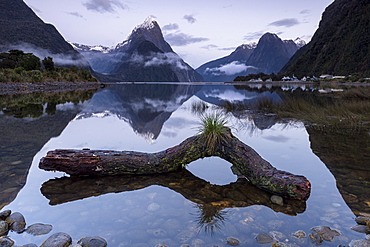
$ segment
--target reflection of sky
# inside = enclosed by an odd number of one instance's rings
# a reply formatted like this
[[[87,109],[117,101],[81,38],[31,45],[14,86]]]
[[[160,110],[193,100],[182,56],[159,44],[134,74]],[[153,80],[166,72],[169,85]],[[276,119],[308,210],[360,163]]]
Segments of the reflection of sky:
[[[128,150],[147,152],[157,152],[176,145],[188,137],[194,135],[199,121],[198,117],[191,113],[191,103],[200,100],[194,96],[187,101],[171,115],[170,119],[164,123],[161,133],[155,142],[149,143],[141,136],[137,135],[129,124],[113,115],[102,118],[94,117],[75,120],[69,123],[60,136],[50,139],[35,157],[29,174],[27,183],[18,195],[15,201],[4,208],[22,212],[30,223],[40,222],[52,224],[54,228],[53,233],[60,231],[70,233],[75,240],[81,237],[100,235],[104,237],[111,237],[109,228],[112,223],[112,219],[118,222],[124,221],[125,214],[131,213],[123,210],[134,203],[138,203],[135,210],[139,209],[146,215],[146,208],[142,207],[150,198],[161,197],[163,193],[171,200],[156,201],[160,205],[174,206],[175,210],[183,210],[188,217],[185,222],[191,222],[193,218],[186,206],[191,204],[184,202],[184,198],[176,193],[160,187],[156,186],[137,191],[106,195],[88,198],[52,207],[48,205],[48,200],[40,194],[41,184],[51,178],[64,176],[62,174],[43,171],[37,168],[40,158],[45,156],[47,151],[59,148],[77,148]],[[315,225],[320,224],[319,216],[323,215],[335,205],[342,211],[347,213],[348,209],[337,190],[334,178],[325,166],[311,150],[308,135],[303,124],[275,124],[272,128],[264,130],[258,130],[252,134],[244,129],[232,129],[233,133],[242,141],[253,148],[265,159],[278,169],[284,170],[297,174],[305,175],[312,182],[312,193],[307,203],[307,209],[305,213],[295,218],[280,214],[274,214],[281,219],[292,222],[300,227],[297,222],[304,222],[311,221]],[[219,158],[207,158],[191,163],[188,168],[194,175],[214,184],[227,184],[236,180],[230,169],[231,164]],[[35,241],[29,241],[26,234],[18,235],[13,234],[11,237],[23,243],[44,241],[45,236],[41,236]],[[230,114],[229,123],[242,122],[243,126],[254,125],[250,119],[237,119]],[[253,211],[254,214],[261,214],[263,219],[264,212],[271,213],[271,209],[262,207],[261,211]],[[231,210],[235,215],[255,209],[251,208]],[[107,228],[106,232],[100,231],[93,225],[97,222]],[[123,232],[134,226],[129,225]]]
[[[210,97],[219,98],[217,99],[233,102],[238,101],[242,101],[255,98],[255,96],[251,97],[248,97],[244,94],[234,91],[230,90],[222,91],[216,90],[212,90],[212,92],[206,93],[205,94],[206,97]]]

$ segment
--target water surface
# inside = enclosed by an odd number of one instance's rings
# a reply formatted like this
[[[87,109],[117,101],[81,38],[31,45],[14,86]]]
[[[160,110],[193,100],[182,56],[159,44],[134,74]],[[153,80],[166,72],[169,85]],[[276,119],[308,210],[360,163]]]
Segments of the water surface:
[[[260,102],[268,99],[271,104],[279,104],[287,100],[286,92],[298,91],[304,95],[313,93],[315,88],[292,86],[280,88],[236,87],[229,85],[166,85],[144,84],[140,85],[112,85],[98,91],[74,98],[36,97],[36,102],[20,99],[9,105],[9,99],[3,101],[0,122],[4,131],[1,137],[0,167],[2,179],[0,183],[0,203],[2,210],[8,209],[21,212],[29,225],[35,223],[45,223],[54,225],[51,233],[66,232],[76,241],[85,236],[100,236],[106,239],[110,246],[155,246],[160,243],[169,246],[180,246],[185,243],[194,246],[227,246],[226,238],[233,237],[240,240],[240,246],[272,246],[259,244],[254,238],[261,233],[267,233],[275,239],[291,246],[316,246],[309,237],[298,239],[291,236],[294,231],[301,230],[310,235],[313,226],[327,226],[342,233],[331,242],[325,241],[322,246],[348,245],[352,239],[363,239],[366,234],[353,231],[351,227],[356,225],[354,218],[360,213],[370,213],[369,131],[365,129],[351,128],[335,129],[322,125],[308,125],[297,118],[281,119],[274,114],[260,111]],[[197,133],[200,111],[198,105],[205,105],[205,112],[218,111],[226,112],[228,124],[238,138],[253,148],[265,159],[279,169],[306,176],[312,184],[311,196],[305,203],[285,199],[283,207],[270,202],[271,194],[254,187],[245,178],[239,178],[232,171],[231,164],[219,158],[206,158],[189,164],[184,171],[173,173],[149,176],[119,176],[104,178],[72,178],[60,172],[46,172],[38,168],[39,161],[50,150],[62,148],[80,149],[84,148],[97,149],[131,150],[145,152],[156,152],[168,148]],[[21,234],[9,233],[18,246],[29,243],[39,244],[49,236],[32,236],[26,233]],[[231,104],[239,106],[227,111],[225,106]]]

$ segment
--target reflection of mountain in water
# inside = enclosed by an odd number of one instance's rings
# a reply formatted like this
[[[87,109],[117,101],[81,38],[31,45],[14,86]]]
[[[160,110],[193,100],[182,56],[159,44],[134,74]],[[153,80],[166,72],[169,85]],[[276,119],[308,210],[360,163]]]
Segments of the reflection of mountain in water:
[[[369,154],[370,140],[368,131],[360,131],[343,128],[338,130],[330,127],[307,127],[313,152],[322,160],[336,179],[337,186],[344,200],[354,213],[363,212],[370,212],[370,169],[369,164],[370,156]]]
[[[57,111],[54,116],[47,115],[34,120],[21,119],[0,115],[0,127],[3,131],[1,135],[0,154],[0,209],[15,199],[15,198],[26,182],[28,171],[30,167],[34,156],[51,138],[59,135],[78,112],[77,110],[71,111]]]
[[[0,105],[2,110],[0,113],[0,129],[2,130],[0,138],[0,209],[15,199],[18,193],[25,185],[29,169],[36,154],[51,138],[59,135],[67,125],[76,115],[82,107],[76,103],[88,99],[92,95],[94,91],[90,91],[72,92],[49,94],[31,94],[8,96],[2,96],[0,100]],[[76,102],[74,103],[62,104],[66,102]]]
[[[263,99],[268,99],[273,103],[278,103],[282,102],[282,97],[279,93],[267,91],[264,92],[252,91],[245,89],[238,89],[233,86],[218,85],[211,86],[168,84],[125,84],[121,85],[111,85],[100,91],[94,95],[89,105],[78,115],[77,119],[93,117],[103,117],[113,115],[127,122],[131,125],[135,132],[143,136],[149,141],[155,140],[159,135],[164,123],[170,118],[171,114],[175,111],[186,101],[194,95],[204,101],[217,106],[223,106],[227,102],[237,103],[249,106],[252,110]],[[276,123],[275,117],[268,116],[261,114],[254,117],[255,123],[258,128],[263,129],[269,128]]]
[[[257,88],[253,88],[246,86],[230,86],[217,85],[211,86],[204,87],[201,91],[197,93],[197,96],[204,101],[224,108],[227,110],[229,106],[233,106],[231,112],[235,117],[239,119],[251,116],[250,112],[255,112],[252,117],[254,123],[257,128],[262,130],[271,128],[277,122],[276,117],[256,112],[261,104],[265,101],[267,101],[272,104],[278,104],[283,102],[283,95],[280,90],[275,89]],[[242,106],[242,110],[238,110],[238,106]]]
[[[81,119],[96,116],[103,116],[114,115],[130,124],[135,132],[145,137],[148,141],[155,140],[159,135],[163,126],[164,122],[168,120],[173,112],[177,110],[182,104],[196,93],[202,87],[198,86],[181,85],[159,84],[141,84],[137,85],[129,84],[124,85],[111,85],[97,93],[93,97],[90,103],[76,118]]]

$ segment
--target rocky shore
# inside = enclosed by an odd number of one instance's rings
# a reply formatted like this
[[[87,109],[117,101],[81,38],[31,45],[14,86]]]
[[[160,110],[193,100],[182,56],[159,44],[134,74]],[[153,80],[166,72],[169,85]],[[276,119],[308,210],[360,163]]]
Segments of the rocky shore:
[[[16,247],[15,242],[7,236],[10,231],[18,233],[18,234],[27,233],[34,236],[47,235],[53,230],[53,226],[49,224],[38,223],[30,225],[27,227],[25,218],[21,213],[17,212],[11,212],[11,210],[7,210],[0,212],[0,247]],[[90,237],[86,237],[78,240],[76,244],[72,244],[73,240],[68,234],[61,232],[57,232],[48,237],[39,247],[65,247],[69,246],[78,247],[107,247],[107,241],[99,236]],[[30,244],[22,245],[22,247],[37,247],[37,245],[32,243],[28,243]]]
[[[0,83],[0,95],[10,95],[21,94],[36,93],[59,92],[72,91],[83,90],[98,89],[102,83],[98,82],[48,82],[26,83],[18,83],[10,82],[8,83]]]

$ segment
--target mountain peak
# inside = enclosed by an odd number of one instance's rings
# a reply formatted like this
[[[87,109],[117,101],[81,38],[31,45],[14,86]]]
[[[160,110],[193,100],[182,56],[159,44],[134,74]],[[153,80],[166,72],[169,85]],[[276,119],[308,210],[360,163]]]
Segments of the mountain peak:
[[[135,27],[134,32],[139,29],[144,29],[149,30],[154,29],[157,25],[158,27],[158,24],[156,20],[151,16],[148,16],[144,21],[143,23],[138,25],[138,26]]]
[[[306,45],[306,42],[302,39],[299,37],[298,37],[294,40],[294,44],[295,42],[299,48],[304,47],[302,46]]]

